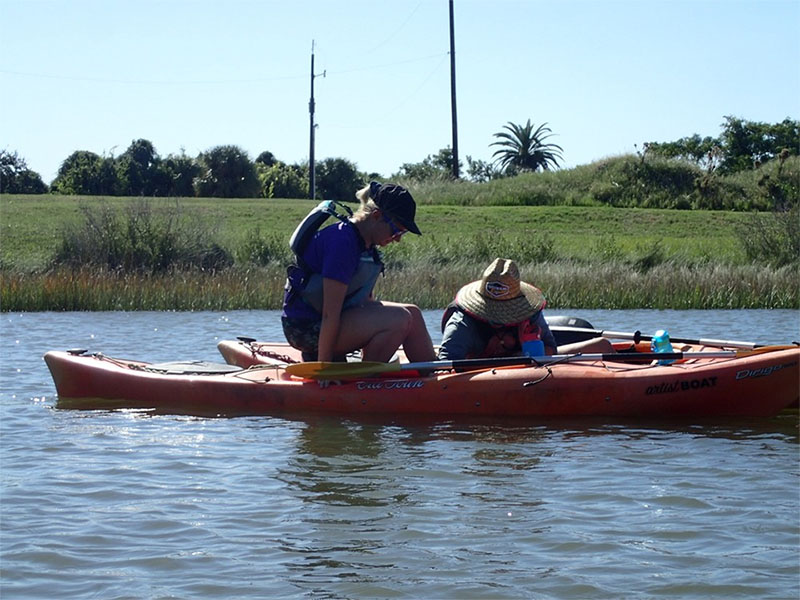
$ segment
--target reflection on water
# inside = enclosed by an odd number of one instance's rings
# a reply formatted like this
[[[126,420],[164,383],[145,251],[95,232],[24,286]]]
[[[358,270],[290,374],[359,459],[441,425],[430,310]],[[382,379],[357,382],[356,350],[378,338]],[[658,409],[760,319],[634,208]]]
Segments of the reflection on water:
[[[327,504],[371,507],[387,505],[387,500],[381,493],[391,481],[391,475],[382,472],[378,474],[384,442],[381,438],[381,428],[326,420],[314,420],[304,427],[297,440],[297,452],[294,459],[281,472],[282,480],[296,486],[302,493],[303,500],[313,504],[319,502]]]

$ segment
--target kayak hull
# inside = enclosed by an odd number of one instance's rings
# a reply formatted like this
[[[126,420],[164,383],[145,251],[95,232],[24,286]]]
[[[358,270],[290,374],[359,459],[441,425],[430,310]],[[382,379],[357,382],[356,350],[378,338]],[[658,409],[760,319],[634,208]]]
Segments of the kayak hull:
[[[332,383],[324,388],[316,381],[296,378],[286,373],[282,366],[295,360],[291,353],[238,371],[194,373],[160,369],[146,363],[94,355],[78,355],[57,351],[48,352],[44,357],[54,379],[60,408],[89,409],[137,408],[163,413],[223,416],[250,415],[296,415],[315,413],[351,415],[435,415],[451,417],[574,417],[669,418],[733,416],[772,416],[797,401],[800,387],[800,348],[770,351],[738,358],[692,359],[663,366],[594,361],[485,369],[462,373],[444,371],[422,376],[371,377]],[[282,344],[265,345],[280,350]]]

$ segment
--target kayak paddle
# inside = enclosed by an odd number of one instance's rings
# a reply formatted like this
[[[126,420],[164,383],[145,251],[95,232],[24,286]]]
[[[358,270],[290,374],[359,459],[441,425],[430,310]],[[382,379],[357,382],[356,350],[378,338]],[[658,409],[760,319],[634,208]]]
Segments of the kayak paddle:
[[[639,331],[631,333],[575,327],[553,325],[549,327],[554,334],[557,332],[572,333],[582,333],[592,335],[596,337],[603,337],[634,340],[637,344],[640,340],[652,340],[653,336],[643,334]],[[697,339],[677,338],[670,336],[670,342],[677,343],[693,344],[717,347],[728,347],[748,349],[753,349],[761,347],[766,347],[766,345],[749,342],[723,340],[713,339]]]
[[[543,356],[537,357],[519,356],[404,363],[362,362],[304,362],[287,365],[284,370],[291,375],[312,379],[334,379],[368,377],[382,374],[406,371],[454,370],[460,372],[498,367],[542,365],[558,363],[587,361],[640,362],[648,362],[654,360],[677,360],[695,358],[733,358],[775,350],[792,348],[796,346],[774,346],[753,350],[697,352],[577,354]]]

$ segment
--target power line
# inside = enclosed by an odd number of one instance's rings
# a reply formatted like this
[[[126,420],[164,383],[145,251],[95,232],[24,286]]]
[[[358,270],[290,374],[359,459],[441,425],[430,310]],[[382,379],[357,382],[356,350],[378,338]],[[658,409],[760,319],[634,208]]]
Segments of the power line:
[[[243,83],[255,83],[271,81],[301,79],[306,76],[277,76],[261,78],[233,79],[198,80],[146,80],[93,77],[57,74],[39,73],[4,70],[0,69],[0,74],[46,79],[52,79],[110,84],[155,85],[223,85]]]
[[[435,58],[440,58],[440,57],[449,55],[441,52],[433,54],[394,62],[355,68],[342,70],[331,70],[331,74],[345,74],[362,71],[380,69],[382,70],[388,67],[425,61]]]
[[[166,86],[221,85],[247,84],[306,79],[308,75],[280,75],[250,78],[232,79],[184,80],[177,79],[169,80],[124,79],[116,78],[90,77],[86,76],[30,72],[0,69],[0,74],[13,76],[71,81],[89,82],[103,84],[144,85],[162,85]],[[426,61],[435,58],[441,57],[443,53],[428,55],[391,62],[339,70],[331,71],[332,74],[345,74],[373,70],[383,70],[388,67]]]
[[[389,117],[398,111],[422,90],[436,73],[439,71],[448,58],[448,54],[436,55],[441,58],[432,69],[420,82],[417,86],[396,103],[386,110],[378,117],[370,121],[369,124],[360,123],[356,125],[340,124],[333,123],[326,125],[329,127],[343,129],[360,129],[368,127],[373,127],[377,124],[385,123]]]
[[[391,31],[391,33],[381,41],[369,47],[360,49],[357,54],[345,58],[360,58],[364,55],[374,55],[376,51],[384,47],[392,40],[397,37],[399,33],[403,31],[414,15],[423,3],[422,0],[414,7],[405,19],[399,26],[387,27],[382,27],[376,31],[382,31],[380,32]]]

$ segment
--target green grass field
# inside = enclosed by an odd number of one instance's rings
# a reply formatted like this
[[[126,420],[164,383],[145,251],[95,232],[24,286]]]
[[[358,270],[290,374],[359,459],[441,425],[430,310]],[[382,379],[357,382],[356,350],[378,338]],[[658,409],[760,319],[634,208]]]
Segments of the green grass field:
[[[430,246],[459,245],[479,237],[489,244],[503,246],[503,240],[516,241],[546,237],[559,257],[592,262],[610,257],[631,257],[660,242],[667,257],[691,261],[743,264],[746,259],[738,240],[737,227],[745,225],[751,215],[736,212],[558,206],[437,206],[424,204],[419,207],[417,221],[423,231],[422,238],[405,238],[400,245],[392,245],[387,253],[412,257]],[[64,226],[82,222],[80,207],[123,206],[135,200],[131,198],[0,195],[1,264],[6,268],[31,269],[44,267],[56,249]],[[234,252],[255,229],[264,237],[282,236],[287,239],[296,225],[315,203],[309,200],[243,199],[183,199],[151,199],[152,206],[180,206],[182,211],[201,218],[216,227],[219,244]],[[513,255],[513,246],[507,250]]]
[[[800,308],[800,280],[796,264],[778,268],[748,259],[740,237],[755,217],[751,213],[577,206],[475,206],[435,205],[419,202],[417,221],[424,236],[407,236],[386,249],[387,276],[380,281],[378,293],[382,298],[416,303],[424,308],[441,308],[449,302],[460,285],[476,278],[495,256],[517,259],[525,278],[544,289],[550,308]],[[309,200],[225,199],[151,199],[144,202],[192,217],[212,231],[215,241],[237,259],[233,267],[219,272],[174,271],[150,275],[51,266],[65,227],[80,227],[85,219],[82,211],[99,212],[110,206],[123,212],[126,206],[141,205],[143,199],[121,198],[0,195],[0,220],[2,236],[0,299],[1,310],[183,310],[272,309],[280,307],[285,265],[291,258],[287,244],[292,230],[315,204]],[[266,248],[255,263],[245,248]]]

